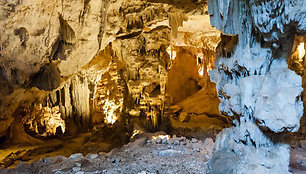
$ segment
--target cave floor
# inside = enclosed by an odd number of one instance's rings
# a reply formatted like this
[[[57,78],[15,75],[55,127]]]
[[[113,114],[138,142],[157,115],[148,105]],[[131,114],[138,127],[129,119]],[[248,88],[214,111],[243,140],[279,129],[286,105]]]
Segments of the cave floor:
[[[10,169],[0,170],[0,173],[58,173],[56,174],[65,173],[115,173],[139,173],[143,174],[148,173],[206,173],[209,160],[208,150],[204,150],[204,142],[195,139],[189,140],[184,137],[178,137],[175,139],[171,138],[171,143],[165,139],[152,139],[153,136],[165,135],[165,133],[159,132],[154,134],[145,134],[141,135],[126,145],[121,148],[114,148],[110,153],[89,154],[85,157],[80,154],[74,154],[68,158],[61,156],[43,158],[33,163],[24,163],[20,162],[16,168]],[[208,146],[213,147],[213,142],[212,143]]]
[[[64,148],[42,155],[40,159],[35,161],[31,160],[27,162],[19,162],[15,168],[5,169],[0,169],[0,173],[6,174],[13,173],[22,173],[26,174],[35,173],[54,173],[58,174],[75,173],[81,174],[86,173],[90,174],[93,173],[136,173],[140,174],[159,173],[206,173],[208,169],[210,160],[213,156],[213,150],[214,144],[212,138],[206,138],[202,139],[190,138],[192,136],[196,136],[202,133],[189,132],[188,129],[182,128],[176,131],[181,134],[185,134],[187,138],[174,135],[170,139],[165,137],[166,133],[162,132],[137,134],[129,143],[120,148],[115,148],[109,152],[90,153],[84,156],[79,153],[80,148],[76,144],[82,145],[83,137],[89,136],[85,134],[70,142]],[[305,164],[306,164],[306,140],[298,140],[292,145],[291,154],[291,172],[295,174],[302,174],[306,172]],[[56,147],[59,143],[55,141],[52,145],[50,140],[48,147]],[[202,134],[203,138],[214,134]],[[65,149],[67,153],[66,157],[62,156]],[[31,147],[36,150],[31,153],[38,152],[36,147]],[[43,147],[43,152],[47,152]],[[20,152],[20,147],[17,148]],[[56,153],[61,152],[60,155]],[[72,155],[68,158],[71,153]]]
[[[0,149],[0,166],[9,167],[11,168],[16,166],[20,161],[31,163],[39,159],[47,157],[52,157],[60,155],[63,156],[69,156],[72,154],[80,152],[84,153],[95,152],[105,151],[109,151],[111,144],[102,142],[95,143],[88,140],[92,133],[83,133],[76,136],[62,139],[54,139],[43,141],[43,143],[38,145],[16,145],[8,147],[9,148]]]
[[[10,167],[6,169],[0,169],[0,173],[65,173],[119,173],[139,173],[143,174],[148,173],[206,173],[208,169],[208,164],[213,155],[208,155],[210,150],[201,150],[206,148],[207,144],[204,146],[204,141],[208,139],[215,142],[216,135],[223,129],[230,125],[225,125],[223,121],[216,117],[211,117],[204,115],[192,115],[186,122],[182,122],[177,118],[170,119],[173,129],[169,133],[171,137],[177,136],[177,142],[168,140],[167,141],[152,139],[152,137],[156,137],[167,134],[163,132],[151,133],[142,132],[131,138],[129,143],[123,146],[114,145],[114,138],[111,142],[95,141],[91,133],[78,134],[77,136],[60,139],[47,140],[43,144],[35,146],[11,146],[8,148],[0,149],[0,165]],[[291,150],[291,154],[290,169],[292,173],[301,174],[306,172],[306,143],[305,138],[294,139]],[[68,156],[79,153],[84,155],[76,155]]]
[[[292,173],[297,174],[305,174],[306,172],[306,136],[304,135],[295,135],[293,138],[292,145],[291,143],[290,160],[290,169]]]
[[[59,139],[54,139],[43,141],[42,140],[42,144],[36,145],[16,145],[5,147],[0,148],[0,167],[7,167],[11,168],[16,167],[20,160],[21,161],[27,163],[32,163],[37,160],[42,159],[46,157],[63,156],[68,157],[72,154],[77,153],[82,153],[85,155],[89,153],[109,152],[111,150],[115,147],[119,147],[122,146],[115,142],[115,140],[109,141],[98,140],[93,137],[92,133],[83,133],[72,137],[68,137]],[[207,116],[204,115],[200,116],[192,117],[186,122],[182,123],[175,119],[171,119],[171,124],[174,126],[170,133],[171,135],[175,134],[179,136],[183,136],[189,138],[189,139],[194,138],[203,139],[210,138],[214,139],[218,132],[223,129],[222,122],[216,118],[210,118]]]

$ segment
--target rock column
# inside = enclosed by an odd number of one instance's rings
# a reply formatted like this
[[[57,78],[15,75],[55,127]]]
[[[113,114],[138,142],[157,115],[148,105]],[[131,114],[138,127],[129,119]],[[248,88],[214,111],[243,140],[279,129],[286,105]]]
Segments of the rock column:
[[[224,130],[218,135],[216,145],[216,157],[211,163],[212,171],[238,173],[288,173],[289,157],[289,143],[284,132],[295,132],[299,130],[300,119],[303,114],[303,105],[301,97],[302,89],[302,78],[288,68],[287,59],[291,53],[295,34],[305,35],[306,27],[306,1],[300,0],[294,1],[282,0],[208,0],[209,11],[212,25],[221,30],[228,36],[222,38],[222,46],[217,55],[214,69],[211,73],[211,80],[217,83],[217,89],[221,102],[219,106],[220,112],[228,116],[234,117],[235,126]],[[222,161],[230,163],[222,168],[217,167]],[[239,37],[236,43],[234,35]]]

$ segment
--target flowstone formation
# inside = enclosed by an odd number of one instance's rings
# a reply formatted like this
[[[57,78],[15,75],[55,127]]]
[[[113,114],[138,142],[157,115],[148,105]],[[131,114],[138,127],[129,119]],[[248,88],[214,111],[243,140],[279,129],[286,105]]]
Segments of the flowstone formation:
[[[301,94],[303,90],[301,77],[288,68],[287,59],[290,55],[295,35],[304,35],[306,31],[306,1],[302,0],[293,1],[251,0],[208,0],[209,11],[212,25],[223,31],[226,35],[222,37],[216,57],[215,68],[211,73],[211,79],[217,83],[217,90],[221,101],[219,108],[223,114],[234,117],[234,127],[223,130],[218,136],[216,142],[216,154],[211,163],[211,173],[288,173],[289,157],[289,139],[285,137],[287,132],[297,132],[299,128],[299,123],[303,113],[303,104]],[[220,169],[220,165],[225,166]]]

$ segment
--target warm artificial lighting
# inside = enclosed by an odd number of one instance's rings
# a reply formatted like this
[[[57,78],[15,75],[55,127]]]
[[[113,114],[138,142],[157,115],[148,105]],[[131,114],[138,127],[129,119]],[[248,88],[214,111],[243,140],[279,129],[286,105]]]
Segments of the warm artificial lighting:
[[[171,45],[166,49],[168,50],[166,50],[170,57],[170,62],[169,69],[170,69],[172,65],[174,60],[175,60],[176,56],[176,51],[174,51]]]
[[[133,131],[133,133],[131,137],[132,138],[133,138],[138,134],[143,133],[143,131],[136,129]]]
[[[204,75],[204,70],[203,66],[200,66],[199,70],[198,71],[199,75],[202,76]]]
[[[45,122],[46,128],[47,133],[48,133],[55,135],[57,127],[61,127],[62,133],[66,132],[65,131],[65,121],[61,118],[61,114],[59,110],[59,106],[56,106],[51,108],[47,107],[43,107],[44,112],[45,110],[44,116],[45,114],[45,119],[40,121]],[[42,108],[41,104],[40,107]]]
[[[123,99],[120,99],[120,104],[116,104],[115,100],[109,100],[108,98],[104,100],[103,113],[104,111],[105,117],[105,123],[109,124],[113,124],[117,121],[118,117],[116,116],[115,111],[119,109],[119,113],[120,112],[122,111],[122,107],[121,106],[123,102]]]
[[[166,50],[170,57],[170,62],[169,69],[170,69],[172,65],[174,60],[176,57],[176,51],[174,51],[171,45],[166,49],[168,50]]]
[[[299,61],[302,62],[305,55],[305,51],[304,42],[301,42],[298,46],[297,48],[299,56]]]
[[[39,133],[38,126],[41,125],[46,127],[46,132],[43,133],[42,136],[55,135],[58,127],[60,127],[63,134],[64,133],[66,128],[65,125],[65,121],[61,118],[61,114],[59,108],[59,106],[56,106],[51,108],[47,106],[48,107],[42,107],[41,103],[38,107],[36,104],[36,110],[33,112],[31,113],[35,114],[29,117],[25,117],[24,120],[30,127],[29,128],[30,130],[34,130],[37,133]]]
[[[213,63],[212,65],[210,61],[207,67],[207,72],[211,71],[212,69],[213,71],[213,65],[212,67]]]
[[[152,139],[157,139],[158,138],[163,139],[167,139],[167,140],[171,137],[168,135],[161,135],[157,136],[152,136]]]
[[[59,108],[59,106],[56,106],[51,109],[48,107],[49,111],[48,109],[49,116],[50,116],[48,120],[46,120],[46,125],[48,130],[48,127],[52,130],[49,132],[55,135],[56,131],[56,128],[59,127],[61,128],[63,134],[64,132],[65,134],[65,121],[61,118],[61,114]]]
[[[167,50],[167,52],[170,56],[170,60],[172,60],[173,61],[176,57],[176,51],[174,51],[171,45],[167,48],[166,52]]]

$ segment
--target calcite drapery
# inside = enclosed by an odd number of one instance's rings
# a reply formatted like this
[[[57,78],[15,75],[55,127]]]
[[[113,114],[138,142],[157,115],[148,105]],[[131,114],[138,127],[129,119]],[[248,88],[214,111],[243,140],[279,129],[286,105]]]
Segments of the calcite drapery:
[[[209,12],[211,15],[211,23],[226,34],[239,36],[238,43],[229,51],[223,49],[219,50],[219,55],[216,59],[215,68],[211,73],[211,79],[217,83],[217,88],[221,102],[219,107],[221,112],[227,115],[235,117],[235,126],[225,130],[218,136],[216,149],[221,153],[225,151],[233,151],[235,155],[239,154],[239,159],[236,165],[232,166],[234,173],[241,173],[253,171],[253,173],[276,173],[288,171],[289,159],[289,146],[279,133],[287,131],[296,132],[299,128],[299,121],[303,113],[303,106],[301,98],[302,86],[302,81],[300,76],[289,70],[286,60],[290,54],[294,38],[294,34],[305,34],[306,2],[302,0],[292,1],[287,0],[283,1],[260,0],[208,0]],[[212,163],[212,167],[219,162],[216,160]]]

